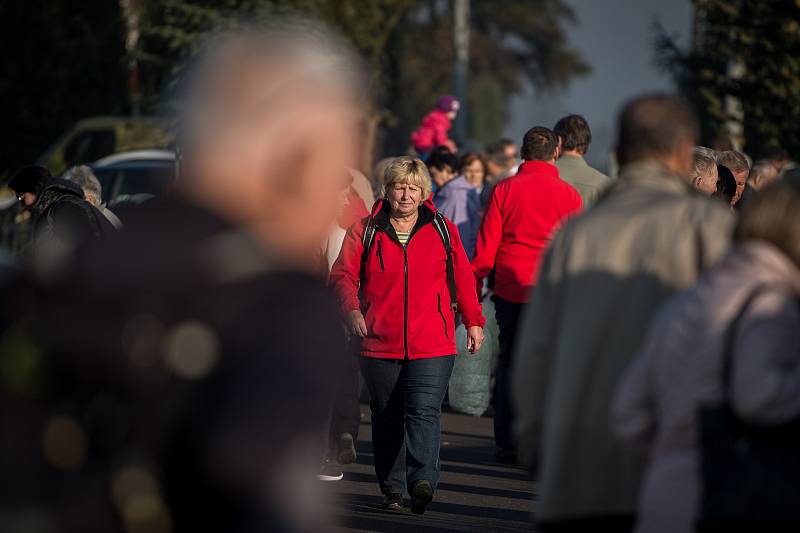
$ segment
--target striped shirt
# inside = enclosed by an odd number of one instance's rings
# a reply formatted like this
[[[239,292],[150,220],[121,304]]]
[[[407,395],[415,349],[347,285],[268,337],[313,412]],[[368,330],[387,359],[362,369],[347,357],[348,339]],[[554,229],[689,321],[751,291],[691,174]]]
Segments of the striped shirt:
[[[411,232],[400,232],[396,231],[396,234],[400,243],[404,246],[406,245],[409,239],[410,233]]]

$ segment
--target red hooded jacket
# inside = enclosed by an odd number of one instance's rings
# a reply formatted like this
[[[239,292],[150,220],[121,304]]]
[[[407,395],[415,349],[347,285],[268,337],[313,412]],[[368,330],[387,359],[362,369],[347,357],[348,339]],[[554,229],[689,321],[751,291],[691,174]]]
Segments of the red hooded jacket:
[[[538,272],[539,261],[553,234],[564,220],[579,211],[582,206],[581,197],[572,186],[560,179],[557,167],[544,161],[527,161],[521,165],[517,174],[501,181],[496,185],[486,209],[478,236],[475,254],[472,261],[479,293],[482,289],[482,281],[494,267],[495,281],[494,292],[499,298],[516,303],[526,303]]]
[[[451,127],[451,122],[446,113],[437,109],[425,116],[417,130],[412,133],[411,139],[415,149],[419,152],[426,152],[437,146],[448,145],[451,143],[448,134]]]
[[[362,356],[391,359],[417,359],[453,355],[457,352],[455,341],[455,317],[451,307],[446,275],[446,253],[441,238],[432,224],[436,208],[428,201],[421,206],[419,218],[405,248],[401,245],[389,220],[388,205],[384,200],[379,200],[373,209],[376,231],[366,264],[363,283],[359,279],[363,247],[362,236],[368,217],[350,227],[345,238],[341,252],[330,274],[330,283],[337,295],[344,313],[359,309],[364,315],[369,335],[362,340]],[[483,326],[485,322],[474,288],[474,278],[456,226],[447,221],[451,236],[458,306],[465,326]]]

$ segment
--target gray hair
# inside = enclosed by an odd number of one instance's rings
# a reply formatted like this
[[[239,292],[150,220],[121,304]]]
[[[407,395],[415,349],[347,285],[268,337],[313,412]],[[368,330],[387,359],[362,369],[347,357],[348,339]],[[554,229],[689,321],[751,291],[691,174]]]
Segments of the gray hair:
[[[708,148],[699,146],[694,148],[693,169],[691,176],[692,180],[696,179],[701,176],[705,177],[711,174],[716,167],[717,164],[714,151]]]
[[[274,16],[267,20],[242,25],[218,33],[207,41],[183,81],[184,88],[178,121],[178,139],[183,152],[189,150],[205,135],[212,134],[225,124],[243,117],[251,120],[254,113],[269,114],[281,109],[282,103],[291,98],[303,98],[297,94],[302,90],[312,94],[324,91],[328,95],[336,95],[360,104],[366,86],[360,61],[349,45],[322,25],[296,17]],[[254,109],[240,110],[239,116],[234,116],[235,99],[231,89],[237,86],[242,75],[254,72],[268,73],[270,78],[265,84],[261,100]]]
[[[83,165],[71,167],[62,174],[62,178],[70,181],[80,186],[86,195],[93,194],[99,203],[102,199],[102,186],[90,167]]]

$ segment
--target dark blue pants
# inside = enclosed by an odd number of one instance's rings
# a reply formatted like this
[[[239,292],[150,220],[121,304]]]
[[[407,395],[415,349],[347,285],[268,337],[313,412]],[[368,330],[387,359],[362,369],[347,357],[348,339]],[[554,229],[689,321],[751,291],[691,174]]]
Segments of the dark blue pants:
[[[439,477],[439,458],[441,431],[441,407],[454,364],[454,356],[446,356],[426,359],[404,360],[392,360],[360,357],[361,370],[371,398],[373,449],[376,474],[382,494],[398,493],[403,494],[404,488],[409,489],[416,481],[427,480],[435,490]]]
[[[512,430],[513,414],[510,398],[510,389],[511,383],[510,368],[519,318],[523,308],[523,304],[513,303],[493,295],[496,318],[499,330],[498,341],[499,347],[498,364],[495,375],[495,384],[493,393],[494,409],[494,429],[496,446],[501,450],[511,452],[516,450],[516,445]]]

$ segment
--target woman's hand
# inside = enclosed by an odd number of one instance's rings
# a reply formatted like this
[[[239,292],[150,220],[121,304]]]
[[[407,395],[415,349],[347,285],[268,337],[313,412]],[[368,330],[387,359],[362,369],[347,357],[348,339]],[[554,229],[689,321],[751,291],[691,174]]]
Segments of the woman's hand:
[[[479,326],[473,326],[468,328],[467,333],[467,348],[470,353],[474,353],[479,350],[484,340],[483,328]]]
[[[363,338],[367,336],[367,326],[363,315],[359,309],[348,312],[347,319],[348,326],[353,334]]]

